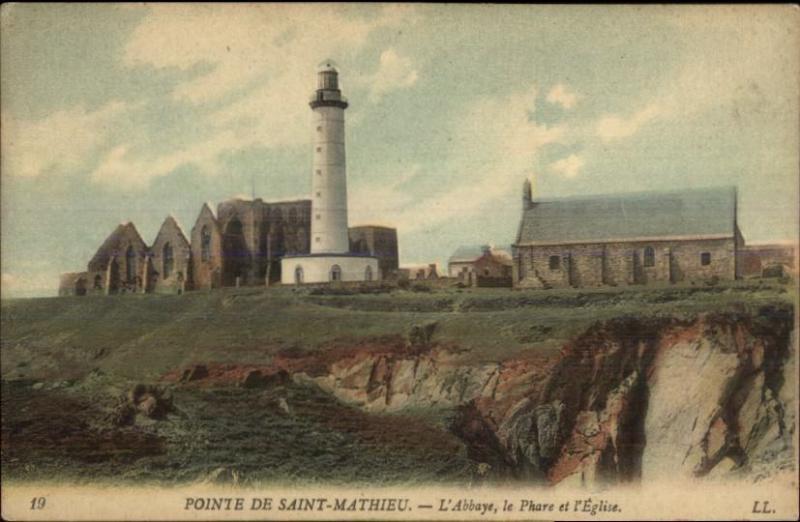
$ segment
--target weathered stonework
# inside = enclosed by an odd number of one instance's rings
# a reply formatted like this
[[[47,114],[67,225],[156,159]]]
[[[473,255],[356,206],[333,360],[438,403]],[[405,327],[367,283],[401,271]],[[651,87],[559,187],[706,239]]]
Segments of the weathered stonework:
[[[157,293],[182,293],[189,288],[191,277],[191,247],[183,232],[173,217],[169,216],[163,223],[151,248],[150,269],[147,275],[147,285],[148,291],[153,291]]]
[[[659,284],[712,279],[731,280],[736,279],[736,242],[733,237],[727,239],[688,239],[680,241],[656,241],[601,243],[573,245],[518,246],[514,257],[516,286],[527,288],[561,288],[565,287],[620,286],[636,284]],[[648,247],[653,249],[652,265],[645,264],[645,251]],[[703,254],[708,254],[708,265],[703,265]],[[551,265],[552,258],[558,259]]]
[[[516,243],[513,248],[513,286],[524,288],[549,288],[670,284],[685,281],[731,280],[741,276],[742,268],[738,255],[745,243],[737,225],[736,188],[686,190],[661,193],[635,193],[532,201],[529,184],[523,185],[523,213]]]
[[[359,226],[349,228],[350,252],[356,254],[366,254],[377,258],[381,278],[389,277],[397,272],[399,268],[399,262],[397,233],[396,229],[379,226]]]

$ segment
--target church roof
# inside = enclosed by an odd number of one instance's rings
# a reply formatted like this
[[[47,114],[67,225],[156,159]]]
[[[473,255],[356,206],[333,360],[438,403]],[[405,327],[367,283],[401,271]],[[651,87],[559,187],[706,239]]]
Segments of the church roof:
[[[534,201],[531,208],[524,210],[516,243],[522,245],[603,242],[702,237],[733,237],[735,233],[737,192],[735,187],[724,187],[663,192],[648,192],[564,198]]]

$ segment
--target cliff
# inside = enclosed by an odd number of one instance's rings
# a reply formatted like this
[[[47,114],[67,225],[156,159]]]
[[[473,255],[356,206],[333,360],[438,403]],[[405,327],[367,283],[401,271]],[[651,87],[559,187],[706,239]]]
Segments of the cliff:
[[[547,485],[604,485],[679,479],[764,481],[795,472],[796,344],[794,289],[758,281],[715,286],[521,292],[498,289],[416,292],[412,290],[372,294],[296,292],[292,289],[193,292],[182,296],[137,296],[6,301],[2,302],[3,476],[35,478],[76,474],[94,481],[123,474],[132,479],[192,481],[224,468],[244,481],[366,480],[368,484],[437,482],[452,484],[489,480]]]
[[[309,373],[295,369],[295,379],[314,383],[341,400],[370,412],[400,412],[408,410],[456,410],[448,426],[466,443],[471,459],[488,464],[496,475],[556,483],[619,482],[665,478],[750,475],[754,480],[792,469],[792,438],[795,427],[794,406],[796,382],[791,309],[765,307],[755,316],[744,314],[702,314],[690,320],[619,318],[598,323],[564,346],[558,356],[517,358],[490,364],[462,365],[457,353],[441,347],[413,351],[392,349],[355,351]]]

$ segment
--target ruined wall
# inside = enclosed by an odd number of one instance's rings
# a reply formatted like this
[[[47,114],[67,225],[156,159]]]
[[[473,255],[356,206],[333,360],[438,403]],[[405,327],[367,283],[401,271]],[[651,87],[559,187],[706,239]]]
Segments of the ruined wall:
[[[59,281],[58,296],[74,296],[87,295],[87,287],[90,287],[88,272],[73,272],[61,274]]]
[[[204,289],[219,288],[222,284],[222,236],[216,219],[208,206],[204,205],[196,221],[191,233],[191,256],[192,262],[191,271],[193,288],[198,289]],[[207,248],[203,249],[203,237],[204,229],[208,235]]]
[[[165,220],[151,248],[150,266],[151,270],[147,278],[148,291],[153,291],[159,293],[181,293],[188,288],[191,275],[191,246],[174,219],[170,217]]]

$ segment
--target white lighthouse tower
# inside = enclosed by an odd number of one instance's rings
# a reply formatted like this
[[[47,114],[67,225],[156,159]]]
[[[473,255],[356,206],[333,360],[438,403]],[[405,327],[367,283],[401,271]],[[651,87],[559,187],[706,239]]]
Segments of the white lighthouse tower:
[[[313,113],[312,126],[313,143],[310,255],[283,257],[281,269],[281,282],[287,284],[318,283],[336,281],[364,281],[379,279],[377,258],[349,253],[344,112],[348,104],[339,87],[337,70],[332,61],[328,60],[319,65],[317,76],[317,88],[309,103]]]
[[[349,252],[348,228],[345,141],[344,111],[349,106],[338,87],[338,72],[331,62],[324,62],[318,71],[318,87],[309,103],[313,113],[313,147],[312,198],[311,245],[310,250],[312,254]]]

